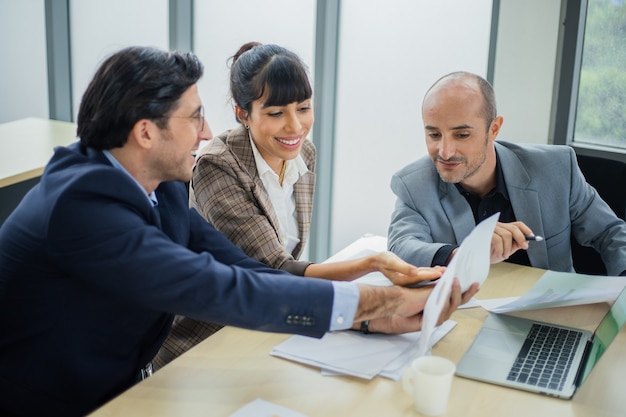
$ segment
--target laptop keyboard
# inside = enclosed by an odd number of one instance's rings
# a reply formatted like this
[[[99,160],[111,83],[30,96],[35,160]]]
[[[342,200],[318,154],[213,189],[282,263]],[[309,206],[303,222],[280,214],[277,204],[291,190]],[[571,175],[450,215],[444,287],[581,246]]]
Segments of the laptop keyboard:
[[[564,382],[572,363],[575,349],[581,337],[581,332],[543,325],[534,323],[531,328],[523,345],[507,377],[508,381],[514,381],[549,389],[562,390]]]

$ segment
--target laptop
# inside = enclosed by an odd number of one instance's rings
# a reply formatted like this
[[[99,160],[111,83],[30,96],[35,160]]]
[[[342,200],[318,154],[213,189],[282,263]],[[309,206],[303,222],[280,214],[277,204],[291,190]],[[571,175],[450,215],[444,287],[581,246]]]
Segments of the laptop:
[[[490,313],[472,344],[466,352],[457,366],[456,375],[463,377],[566,399],[572,398],[577,389],[584,381],[607,348],[617,335],[626,321],[626,287],[617,298],[594,332],[500,314]]]

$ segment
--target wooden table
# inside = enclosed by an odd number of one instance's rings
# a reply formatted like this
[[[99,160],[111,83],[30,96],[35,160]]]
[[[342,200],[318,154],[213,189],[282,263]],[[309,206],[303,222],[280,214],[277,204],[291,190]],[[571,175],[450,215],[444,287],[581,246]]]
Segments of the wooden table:
[[[322,376],[319,369],[270,356],[271,349],[291,336],[258,332],[226,327],[145,380],[94,412],[91,416],[228,416],[246,403],[259,398],[285,406],[311,417],[368,417],[417,416],[410,397],[403,391],[401,383],[378,377],[370,381],[344,376]],[[609,417],[626,415],[626,396],[624,390],[626,379],[626,331],[622,330],[574,398],[568,401],[456,377],[453,382],[450,402],[445,416],[508,416]],[[542,274],[543,270],[503,263],[493,266],[477,298],[492,298],[524,294]],[[451,318],[459,323],[433,350],[433,354],[446,357],[457,363],[474,338],[488,313],[481,308],[459,309]],[[590,305],[539,310],[516,314],[593,330],[608,308],[607,304]]]
[[[76,140],[76,126],[72,123],[47,119],[28,118],[1,124],[0,125],[0,226],[21,200],[24,194],[38,182],[45,166],[53,154],[54,147],[68,145]]]
[[[0,167],[0,188],[20,182],[41,176],[43,169],[52,155],[54,147],[68,145],[76,140],[76,126],[72,123],[53,120],[33,118],[27,118],[7,123],[0,124],[0,153],[2,160]]]

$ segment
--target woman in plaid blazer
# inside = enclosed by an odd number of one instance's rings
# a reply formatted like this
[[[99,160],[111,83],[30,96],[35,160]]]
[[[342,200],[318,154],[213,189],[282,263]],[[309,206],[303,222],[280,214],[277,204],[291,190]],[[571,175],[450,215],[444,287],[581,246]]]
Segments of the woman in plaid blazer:
[[[210,223],[250,256],[272,267],[285,270],[296,275],[339,280],[352,280],[373,271],[380,271],[396,284],[407,284],[439,277],[444,270],[440,268],[417,268],[406,263],[390,252],[382,252],[354,260],[332,263],[316,264],[298,260],[307,241],[310,227],[315,179],[315,146],[306,138],[315,120],[311,101],[312,91],[306,67],[296,54],[276,45],[266,45],[252,42],[242,46],[232,58],[230,85],[236,118],[241,125],[212,139],[198,155],[190,186],[190,204]],[[174,324],[172,333],[154,362],[159,366],[181,353],[219,329],[219,325],[178,317]]]

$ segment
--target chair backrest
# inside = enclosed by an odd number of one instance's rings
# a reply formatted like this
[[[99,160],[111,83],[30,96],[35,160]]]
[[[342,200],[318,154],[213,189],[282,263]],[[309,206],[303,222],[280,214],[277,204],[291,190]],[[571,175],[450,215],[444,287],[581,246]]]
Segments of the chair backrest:
[[[588,183],[594,187],[602,198],[615,212],[618,217],[626,220],[626,163],[609,159],[582,155],[577,155],[578,163]],[[607,271],[598,253],[592,248],[581,246],[572,236],[571,241],[574,266],[577,272],[581,273],[597,275],[606,275]]]

